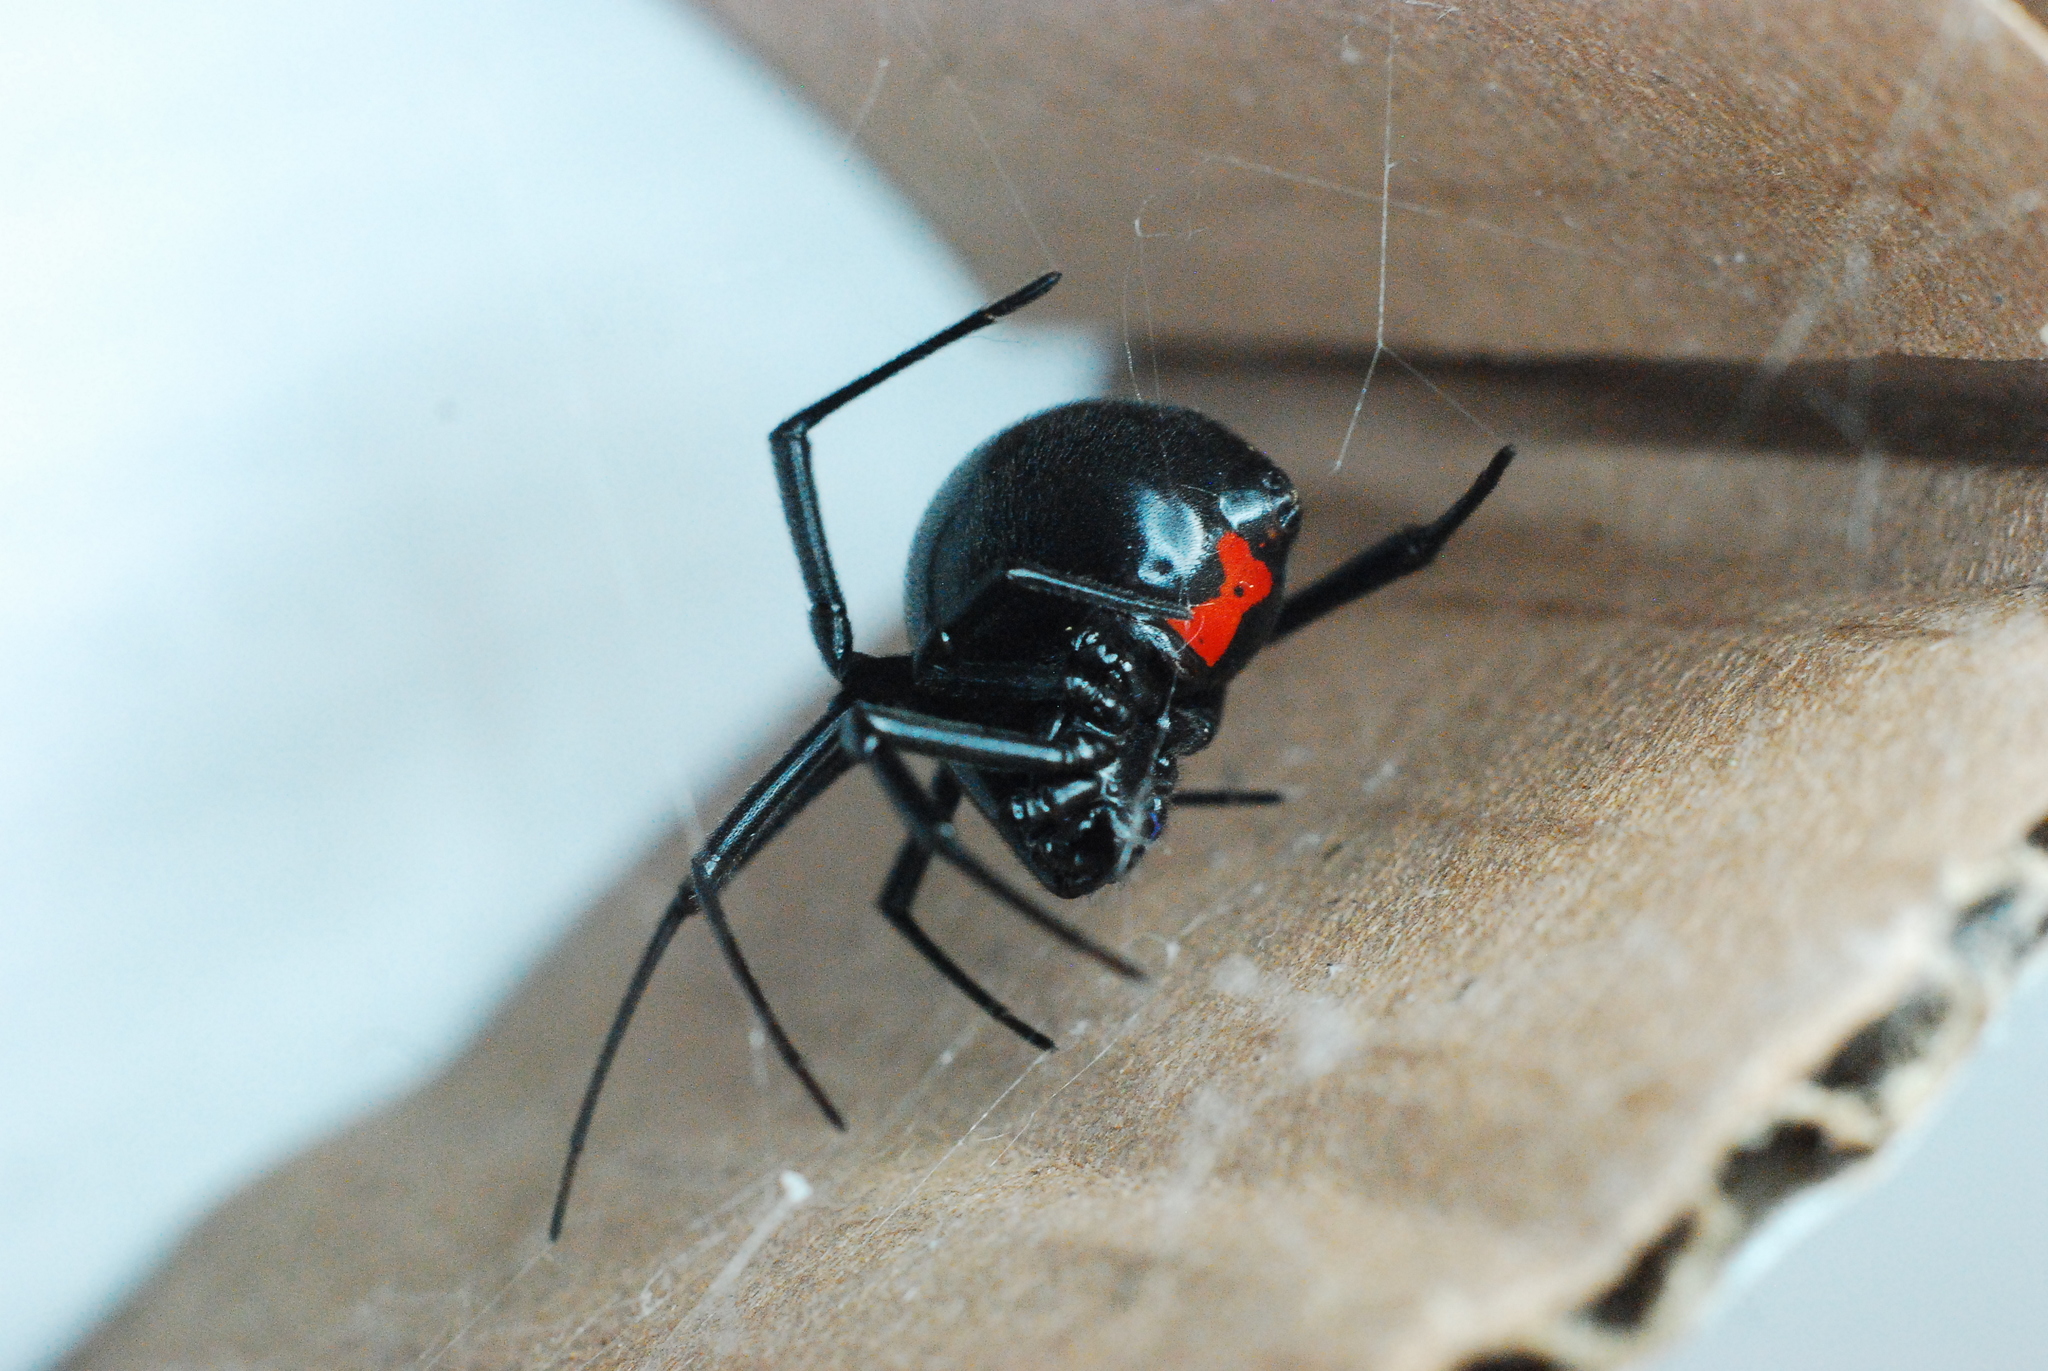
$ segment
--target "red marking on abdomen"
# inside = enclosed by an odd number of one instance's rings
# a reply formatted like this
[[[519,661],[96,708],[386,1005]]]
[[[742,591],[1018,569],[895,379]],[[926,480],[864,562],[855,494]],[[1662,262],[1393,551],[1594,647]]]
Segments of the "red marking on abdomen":
[[[1243,615],[1270,594],[1274,582],[1270,569],[1253,555],[1249,543],[1237,532],[1227,532],[1218,540],[1217,549],[1223,561],[1224,583],[1216,597],[1194,606],[1189,619],[1167,621],[1207,665],[1214,667],[1231,645]]]

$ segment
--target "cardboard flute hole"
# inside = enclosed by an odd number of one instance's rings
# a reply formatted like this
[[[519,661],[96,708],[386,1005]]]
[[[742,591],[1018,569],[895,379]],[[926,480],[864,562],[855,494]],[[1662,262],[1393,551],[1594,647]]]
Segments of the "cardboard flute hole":
[[[1665,1289],[1672,1266],[1690,1244],[1698,1227],[1696,1216],[1689,1213],[1677,1220],[1654,1242],[1645,1249],[1621,1280],[1583,1310],[1584,1318],[1620,1333],[1642,1326],[1654,1310]]]
[[[1464,1363],[1457,1371],[1567,1371],[1563,1364],[1535,1354],[1518,1352],[1489,1355]]]
[[[1938,1034],[1953,1007],[1947,997],[1935,992],[1911,995],[1902,1005],[1856,1032],[1813,1078],[1815,1083],[1825,1089],[1875,1094],[1893,1070],[1924,1055]]]

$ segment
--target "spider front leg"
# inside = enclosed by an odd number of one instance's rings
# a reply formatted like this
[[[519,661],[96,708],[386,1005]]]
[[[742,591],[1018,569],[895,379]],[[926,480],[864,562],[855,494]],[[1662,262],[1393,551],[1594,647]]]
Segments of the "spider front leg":
[[[1427,524],[1405,527],[1384,538],[1287,599],[1272,635],[1276,641],[1330,612],[1429,565],[1447,541],[1492,492],[1516,454],[1512,445],[1502,447],[1463,495],[1439,517]]]
[[[854,654],[851,622],[830,558],[813,472],[809,430],[838,409],[913,364],[1036,300],[1056,285],[1061,275],[1053,271],[961,320],[788,418],[771,432],[770,445],[786,519],[810,603],[810,620],[814,639],[834,680],[843,680]]]

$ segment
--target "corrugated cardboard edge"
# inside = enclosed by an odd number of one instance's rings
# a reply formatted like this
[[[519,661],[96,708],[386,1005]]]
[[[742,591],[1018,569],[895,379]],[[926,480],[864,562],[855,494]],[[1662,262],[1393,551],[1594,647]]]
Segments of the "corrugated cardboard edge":
[[[1624,1271],[1580,1306],[1543,1321],[1492,1349],[1475,1349],[1458,1364],[1459,1371],[1590,1371],[1622,1365],[1684,1333],[1722,1283],[1732,1262],[1754,1251],[1760,1237],[1793,1205],[1831,1197],[1882,1162],[1888,1145],[1928,1114],[2030,966],[2048,925],[2048,820],[1998,858],[1947,872],[1929,907],[1907,913],[1921,949],[1888,1004],[1829,1039],[1834,1045],[1729,1142],[1693,1197],[1667,1212]]]

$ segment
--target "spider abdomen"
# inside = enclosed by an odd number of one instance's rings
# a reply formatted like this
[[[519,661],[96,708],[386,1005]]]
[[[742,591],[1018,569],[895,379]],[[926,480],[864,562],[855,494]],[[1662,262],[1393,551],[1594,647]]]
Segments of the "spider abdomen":
[[[948,662],[972,678],[1012,678],[1058,664],[1088,608],[1032,590],[1000,584],[1005,574],[1020,568],[1046,571],[1180,606],[1185,615],[1164,621],[1161,640],[1176,649],[1179,670],[1213,685],[1229,680],[1271,635],[1281,605],[1286,558],[1299,524],[1294,485],[1273,462],[1223,425],[1189,409],[1130,400],[1096,400],[1067,405],[1024,419],[974,451],[951,474],[927,509],[914,542],[907,578],[906,618],[916,656],[926,662],[942,642]]]

